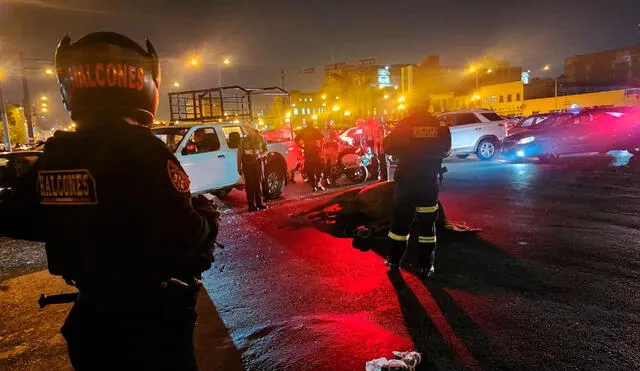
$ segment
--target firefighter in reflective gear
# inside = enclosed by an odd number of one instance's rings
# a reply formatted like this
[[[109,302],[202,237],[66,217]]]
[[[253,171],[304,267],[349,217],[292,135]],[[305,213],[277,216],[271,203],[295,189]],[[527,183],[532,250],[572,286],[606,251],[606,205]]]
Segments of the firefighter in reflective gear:
[[[408,116],[399,122],[397,126],[384,140],[384,152],[395,156],[398,162],[395,183],[392,225],[388,235],[390,247],[387,263],[393,270],[397,269],[404,254],[412,227],[418,234],[419,251],[418,258],[418,272],[421,276],[429,277],[433,274],[436,243],[435,223],[438,209],[438,178],[443,158],[447,157],[451,147],[451,135],[448,127],[440,122],[428,112],[429,103],[427,99],[415,99]]]
[[[56,69],[63,101],[77,127],[76,132],[58,132],[46,142],[42,156],[15,184],[13,194],[0,205],[0,233],[14,238],[45,241],[49,273],[61,276],[80,291],[62,329],[72,365],[77,370],[114,370],[118,369],[197,370],[193,349],[193,332],[196,316],[195,307],[200,288],[199,276],[212,265],[212,251],[218,228],[218,211],[200,198],[191,200],[189,179],[172,153],[150,131],[158,103],[159,71],[157,54],[148,40],[145,48],[120,34],[101,32],[87,35],[72,44],[69,35],[60,42],[56,54]]]
[[[248,134],[240,142],[237,152],[238,173],[245,176],[245,188],[249,211],[263,210],[267,208],[263,201],[262,187],[262,183],[264,176],[264,159],[267,153],[267,142],[260,134],[257,123],[253,123],[248,126]]]

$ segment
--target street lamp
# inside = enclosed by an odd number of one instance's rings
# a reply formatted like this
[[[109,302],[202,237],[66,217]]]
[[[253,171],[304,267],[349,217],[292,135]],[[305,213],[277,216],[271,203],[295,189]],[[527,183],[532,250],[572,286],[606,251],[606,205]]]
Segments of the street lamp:
[[[173,87],[178,88],[180,87],[180,83],[178,82],[174,82],[173,85]]]
[[[224,57],[222,61],[220,63],[216,63],[217,69],[218,69],[219,87],[222,87],[222,75],[221,66],[224,65],[231,65],[232,61],[232,57]],[[189,61],[189,63],[192,67],[199,68],[201,64],[201,62],[199,58],[194,56]]]
[[[48,101],[48,97],[43,95],[40,99],[43,101]]]
[[[336,112],[340,110],[340,107],[338,105],[334,105],[332,109],[335,113]]]
[[[489,74],[493,72],[493,71],[491,68],[487,69],[486,73],[487,72]]]
[[[351,112],[349,110],[345,110],[344,112],[344,116],[348,116],[347,117],[351,115]]]
[[[50,76],[54,75],[54,73],[53,69],[49,68],[45,69],[45,74]]]
[[[551,70],[551,66],[549,65],[545,65],[542,70],[543,71],[547,72]]]

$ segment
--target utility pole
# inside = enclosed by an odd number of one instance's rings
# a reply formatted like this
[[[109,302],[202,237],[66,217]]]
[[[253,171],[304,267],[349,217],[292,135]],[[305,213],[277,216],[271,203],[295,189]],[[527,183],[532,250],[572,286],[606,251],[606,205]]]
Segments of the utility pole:
[[[2,86],[2,81],[0,81],[0,109],[2,110],[1,115],[3,134],[3,138],[5,149],[5,151],[11,151],[11,146],[9,134],[8,124],[7,111]]]
[[[554,87],[555,105],[555,110],[557,113],[558,109],[558,77],[555,77],[554,80]]]
[[[28,142],[33,142],[34,138],[33,119],[33,115],[28,88],[28,84],[25,66],[24,67],[24,62],[23,53],[19,52],[19,58],[21,71],[23,90],[24,97],[23,98],[23,108],[25,116],[27,122],[27,126]],[[4,99],[3,101],[3,108],[4,106]]]

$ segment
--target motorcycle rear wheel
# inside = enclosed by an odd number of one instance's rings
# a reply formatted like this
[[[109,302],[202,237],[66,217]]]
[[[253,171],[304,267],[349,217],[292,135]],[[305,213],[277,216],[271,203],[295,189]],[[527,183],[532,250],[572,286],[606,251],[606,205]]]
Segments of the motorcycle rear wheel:
[[[366,166],[365,167],[364,165],[357,168],[350,169],[346,169],[345,172],[346,177],[353,183],[356,184],[361,184],[365,182],[369,177],[369,172]]]

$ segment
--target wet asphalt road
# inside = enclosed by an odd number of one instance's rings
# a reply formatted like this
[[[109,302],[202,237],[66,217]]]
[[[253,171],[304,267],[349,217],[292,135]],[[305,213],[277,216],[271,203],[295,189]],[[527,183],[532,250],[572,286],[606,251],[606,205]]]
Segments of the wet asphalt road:
[[[216,267],[205,275],[205,286],[247,370],[362,370],[367,360],[391,356],[391,351],[416,349],[424,354],[424,369],[585,369],[628,370],[640,368],[640,228],[640,166],[625,153],[614,155],[585,156],[562,159],[556,164],[485,162],[470,160],[450,162],[441,198],[451,219],[482,228],[477,237],[441,239],[436,278],[425,284],[409,273],[388,276],[379,252],[354,250],[349,239],[336,238],[307,224],[293,222],[289,215],[312,207],[328,197],[305,199],[302,185],[290,187],[287,201],[278,201],[267,211],[249,214],[241,210],[242,194],[234,191],[225,203],[233,208],[225,213],[223,233],[220,238],[227,248],[217,252]]]
[[[206,291],[201,295],[195,350],[202,370],[363,370],[366,361],[380,357],[390,357],[393,350],[417,350],[423,353],[423,369],[449,370],[454,369],[584,369],[623,370],[640,369],[640,167],[637,159],[624,154],[563,158],[556,164],[481,162],[473,159],[449,162],[441,199],[451,220],[483,228],[476,237],[441,237],[435,279],[424,283],[408,272],[388,276],[379,249],[364,252],[353,248],[349,239],[333,237],[311,224],[292,219],[290,215],[310,208],[337,194],[310,195],[306,184],[289,185],[284,199],[270,203],[271,209],[253,214],[245,213],[243,193],[234,190],[225,202],[223,230],[219,239],[227,248],[216,251],[216,264],[204,277]],[[20,241],[2,240],[0,244],[0,272],[4,278],[42,269],[45,262],[41,246]],[[23,293],[31,299],[35,293]]]

